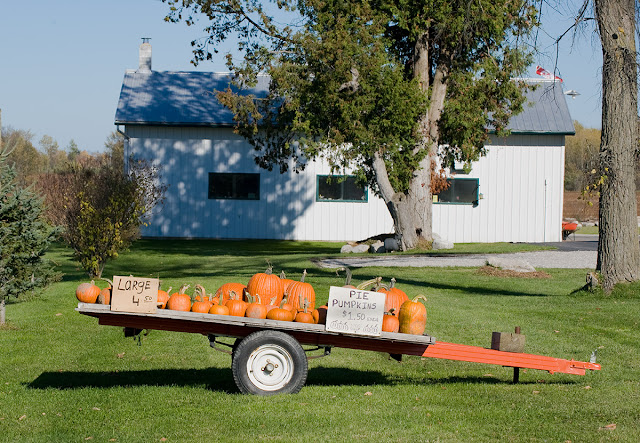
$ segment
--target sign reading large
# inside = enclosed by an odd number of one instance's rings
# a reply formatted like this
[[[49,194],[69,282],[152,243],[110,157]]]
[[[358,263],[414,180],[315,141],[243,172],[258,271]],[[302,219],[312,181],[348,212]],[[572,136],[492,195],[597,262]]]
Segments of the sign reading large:
[[[111,300],[111,310],[114,311],[143,313],[156,313],[157,309],[157,299],[159,284],[159,279],[155,278],[145,278],[129,276],[114,276]]]
[[[328,305],[326,324],[326,330],[329,331],[350,334],[373,336],[380,336],[384,312],[384,308],[386,295],[382,293],[332,286],[330,290]]]

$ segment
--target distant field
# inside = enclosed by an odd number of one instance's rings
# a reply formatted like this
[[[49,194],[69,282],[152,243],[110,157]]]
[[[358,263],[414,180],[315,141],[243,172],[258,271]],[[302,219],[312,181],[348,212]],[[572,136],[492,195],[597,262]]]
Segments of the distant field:
[[[588,201],[583,198],[580,191],[565,191],[564,194],[563,217],[576,219],[580,221],[597,221],[599,206],[597,197]],[[636,194],[638,205],[638,214],[640,217],[640,191]],[[589,205],[589,201],[593,204]]]

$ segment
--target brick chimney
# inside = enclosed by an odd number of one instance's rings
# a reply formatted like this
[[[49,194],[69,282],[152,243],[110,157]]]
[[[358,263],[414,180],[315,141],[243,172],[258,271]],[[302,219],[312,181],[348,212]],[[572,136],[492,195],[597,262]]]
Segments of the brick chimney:
[[[150,73],[152,64],[151,65],[152,49],[150,42],[150,38],[142,38],[143,42],[139,48],[139,67],[137,71],[139,73]]]

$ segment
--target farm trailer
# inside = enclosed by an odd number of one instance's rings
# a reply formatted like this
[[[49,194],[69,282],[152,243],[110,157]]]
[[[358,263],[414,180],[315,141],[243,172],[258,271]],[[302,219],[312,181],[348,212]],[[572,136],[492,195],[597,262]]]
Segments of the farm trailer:
[[[332,347],[339,347],[388,353],[398,360],[403,355],[409,355],[498,365],[514,368],[514,381],[517,381],[518,369],[523,368],[536,369],[556,373],[585,375],[586,370],[600,370],[599,364],[517,352],[510,352],[438,341],[433,336],[383,332],[378,336],[353,335],[326,331],[325,325],[300,323],[168,310],[162,309],[153,314],[112,311],[109,305],[79,303],[76,310],[81,314],[98,318],[98,324],[123,327],[126,335],[138,335],[143,329],[161,330],[202,334],[208,337],[212,348],[226,352],[219,345],[231,346],[232,368],[233,378],[239,390],[244,393],[263,395],[298,392],[306,382],[308,368],[307,359],[329,355]],[[217,337],[237,338],[233,346],[218,342]],[[306,352],[323,349],[324,354],[307,357]],[[315,348],[305,350],[301,345],[309,345]]]

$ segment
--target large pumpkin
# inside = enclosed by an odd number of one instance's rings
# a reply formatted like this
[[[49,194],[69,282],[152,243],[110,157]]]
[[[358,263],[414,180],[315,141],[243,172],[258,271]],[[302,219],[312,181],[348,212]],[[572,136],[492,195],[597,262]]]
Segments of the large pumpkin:
[[[384,288],[378,289],[378,292],[382,292],[386,295],[384,311],[389,312],[393,309],[398,314],[403,303],[409,299],[406,293],[400,289],[394,286],[396,282],[395,278],[391,278],[391,283],[388,289]]]
[[[399,332],[417,335],[422,335],[426,325],[427,315],[426,306],[417,300],[422,299],[426,302],[426,297],[419,295],[412,300],[408,300],[403,303],[400,309],[399,316]]]
[[[311,284],[304,282],[307,273],[304,269],[301,280],[290,283],[287,289],[288,300],[294,309],[302,311],[305,300],[308,304],[308,308],[311,312],[315,307],[315,292]]]
[[[284,291],[286,292],[289,285],[290,284],[294,282],[295,282],[295,280],[286,278],[286,275],[284,271],[281,271],[280,278],[283,284]]]
[[[230,282],[224,284],[218,288],[215,294],[214,298],[218,298],[219,304],[223,304],[226,300],[230,299],[230,293],[233,292],[242,296],[246,287],[242,283]],[[222,293],[222,299],[219,298]]]
[[[167,302],[167,309],[173,310],[184,311],[190,311],[191,307],[191,297],[183,292],[190,286],[184,285],[180,287],[178,292],[172,294]]]
[[[79,301],[85,303],[96,303],[96,302],[101,290],[98,286],[96,286],[94,281],[91,281],[91,283],[83,283],[78,286],[76,290],[76,296]]]
[[[254,274],[250,279],[247,285],[247,292],[252,296],[260,295],[261,303],[267,305],[273,297],[276,297],[276,304],[280,303],[284,294],[284,288],[283,283],[280,278],[272,273],[272,268],[270,267],[263,273]]]

